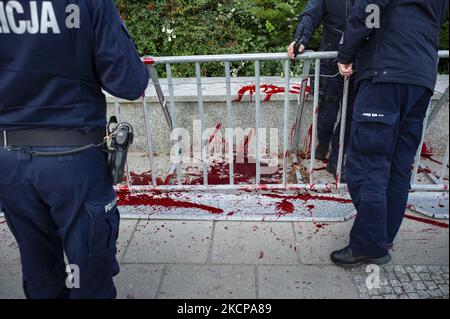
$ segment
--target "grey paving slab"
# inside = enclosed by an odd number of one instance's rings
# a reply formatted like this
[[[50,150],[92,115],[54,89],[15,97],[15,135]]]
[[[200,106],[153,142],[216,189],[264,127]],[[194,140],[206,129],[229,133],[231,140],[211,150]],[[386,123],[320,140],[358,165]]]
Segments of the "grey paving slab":
[[[361,298],[368,299],[378,298],[393,299],[397,299],[444,298],[448,298],[448,281],[445,281],[444,276],[449,274],[448,266],[406,265],[387,265],[379,267],[372,265],[369,269],[365,267],[358,267],[351,270],[353,280],[359,290]],[[433,277],[443,284],[439,284],[432,280]]]
[[[264,223],[242,222],[217,222],[215,226],[214,238],[211,259],[212,263],[217,264],[298,264],[297,249],[294,238],[292,223]]]
[[[17,243],[15,239],[11,233],[6,223],[4,218],[0,218],[0,266],[14,264],[20,264],[20,255]]]
[[[396,239],[394,251],[392,253],[392,259],[394,264],[402,264],[406,265],[410,264],[429,265],[449,265],[449,229],[442,228],[416,221],[409,220],[405,220],[399,234],[398,238]]]
[[[177,299],[189,298],[196,299],[252,299],[256,298],[256,292],[255,267],[251,266],[213,265],[169,265],[166,273],[163,278],[161,289],[158,298],[164,299],[168,299],[172,298]]]
[[[117,243],[117,257],[119,261],[121,261],[130,242],[136,227],[139,221],[137,220],[131,220],[127,219],[125,220],[121,220],[120,224],[119,235]]]
[[[21,299],[25,298],[22,287],[22,281],[21,266],[16,264],[14,265],[5,265],[1,264],[0,267],[0,299]]]
[[[356,287],[353,283],[350,274],[344,270],[333,266],[258,266],[259,278],[259,297],[263,299],[331,299],[339,298],[340,299],[349,299],[358,298],[358,292]]]
[[[144,220],[139,222],[136,230],[123,259],[123,263],[206,263],[211,242],[212,230],[212,222],[195,222],[173,221],[146,221]]]
[[[331,252],[343,248],[348,245],[349,236],[350,230],[353,224],[353,220],[347,222],[329,223],[295,223],[295,232],[300,260],[304,264],[332,264],[330,257]]]
[[[118,299],[154,299],[156,296],[162,278],[164,267],[163,265],[122,265],[120,274],[114,279],[118,294]]]

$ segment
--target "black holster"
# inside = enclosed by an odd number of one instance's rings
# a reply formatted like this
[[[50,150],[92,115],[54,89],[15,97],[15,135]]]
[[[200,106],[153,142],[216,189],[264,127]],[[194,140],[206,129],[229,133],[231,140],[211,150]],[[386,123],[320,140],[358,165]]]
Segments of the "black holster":
[[[129,148],[133,142],[134,136],[133,127],[128,123],[121,123],[117,124],[113,130],[111,130],[111,123],[117,123],[117,119],[114,117],[112,117],[108,126],[109,136],[109,140],[107,144],[106,150],[108,154],[108,165],[110,169],[111,178],[114,185],[122,183],[124,178],[125,167],[127,159],[128,153]]]

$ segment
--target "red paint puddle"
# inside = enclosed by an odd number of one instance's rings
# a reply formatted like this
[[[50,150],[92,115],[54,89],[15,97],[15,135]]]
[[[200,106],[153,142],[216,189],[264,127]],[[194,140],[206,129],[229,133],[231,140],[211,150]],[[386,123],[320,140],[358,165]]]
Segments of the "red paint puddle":
[[[170,208],[194,208],[206,211],[212,214],[221,214],[225,212],[222,209],[210,206],[183,201],[177,200],[167,197],[161,197],[161,194],[133,194],[129,193],[119,192],[118,195],[118,206],[156,206]]]
[[[254,160],[249,160],[249,157],[244,157],[243,161],[235,157],[233,162],[234,178],[234,182],[237,184],[252,184],[252,179],[255,179],[256,175],[256,164]],[[230,181],[230,167],[229,163],[223,162],[219,162],[209,167],[208,176],[208,185],[227,185]],[[272,174],[261,174],[261,184],[272,184],[281,183],[282,177],[282,173],[280,168],[273,168],[276,172]],[[203,174],[192,174],[187,176],[187,180],[182,184],[187,185],[203,185]],[[261,162],[261,169],[263,170],[268,168],[268,166]]]
[[[278,214],[282,216],[283,215],[293,214],[295,210],[294,205],[286,199],[284,199],[284,200],[277,204],[276,206],[276,210]]]
[[[419,217],[410,215],[405,215],[405,218],[416,221],[431,225],[436,226],[442,228],[448,229],[449,228],[449,224],[441,222],[436,221],[429,219]]]

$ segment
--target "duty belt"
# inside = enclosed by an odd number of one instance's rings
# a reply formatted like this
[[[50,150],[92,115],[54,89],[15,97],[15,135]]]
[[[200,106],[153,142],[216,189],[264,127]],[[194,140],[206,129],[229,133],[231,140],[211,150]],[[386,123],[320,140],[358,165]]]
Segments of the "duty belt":
[[[0,131],[2,136],[0,138],[1,139],[0,146],[4,148],[19,147],[82,147],[88,145],[97,145],[103,143],[105,136],[105,129],[96,129],[88,132],[84,132],[81,130],[68,130],[46,129],[27,129],[29,130]]]

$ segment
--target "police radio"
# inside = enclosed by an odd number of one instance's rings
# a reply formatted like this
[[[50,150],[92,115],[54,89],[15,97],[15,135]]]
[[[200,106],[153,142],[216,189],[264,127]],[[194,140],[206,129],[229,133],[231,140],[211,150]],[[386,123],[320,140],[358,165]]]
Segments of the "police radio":
[[[111,178],[114,185],[120,184],[123,180],[126,162],[129,148],[133,142],[134,137],[134,133],[132,125],[124,122],[118,124],[117,118],[113,115],[108,124],[108,133],[106,147],[106,151],[108,154],[108,165],[110,169]],[[114,123],[115,127],[111,128]]]

